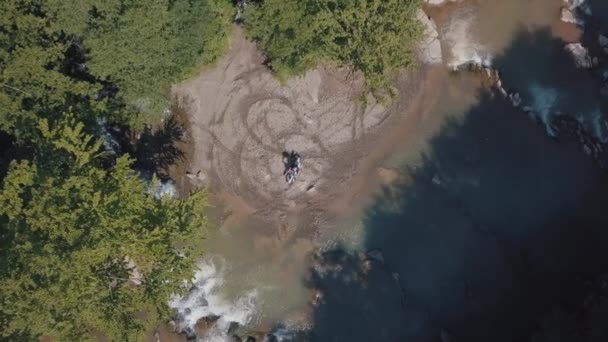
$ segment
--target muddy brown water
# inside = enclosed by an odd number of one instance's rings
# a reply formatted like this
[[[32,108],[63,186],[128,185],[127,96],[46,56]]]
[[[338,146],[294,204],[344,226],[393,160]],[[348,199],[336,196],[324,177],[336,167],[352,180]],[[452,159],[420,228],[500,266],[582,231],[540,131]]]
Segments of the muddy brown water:
[[[226,303],[234,303],[246,293],[256,290],[255,310],[246,323],[248,329],[269,331],[278,325],[314,331],[310,340],[392,340],[406,336],[423,341],[435,338],[440,325],[447,326],[474,341],[497,337],[481,329],[477,335],[472,326],[482,324],[492,327],[492,319],[526,306],[512,306],[502,312],[499,305],[505,300],[532,300],[534,312],[554,298],[531,299],[545,283],[533,282],[536,292],[526,291],[522,285],[510,292],[488,280],[492,275],[507,282],[527,280],[496,270],[513,267],[508,246],[515,245],[540,260],[535,269],[551,279],[563,279],[555,263],[571,263],[568,259],[550,258],[553,254],[529,252],[531,247],[520,243],[523,237],[534,236],[540,248],[551,249],[557,246],[540,238],[547,221],[554,222],[556,210],[572,208],[578,215],[593,223],[584,228],[595,232],[595,224],[603,220],[596,210],[593,184],[604,184],[604,178],[574,146],[557,147],[548,139],[543,128],[486,90],[479,76],[466,72],[452,72],[440,66],[425,73],[428,90],[413,100],[418,102],[383,131],[382,138],[373,141],[355,176],[347,183],[334,185],[341,190],[324,209],[324,215],[309,215],[295,204],[283,212],[280,224],[253,214],[259,211],[232,191],[222,192],[220,187],[214,200],[220,229],[211,232],[204,244],[208,254],[221,257],[227,266],[220,295]],[[470,57],[467,53],[477,50],[494,64],[497,59],[505,65],[513,55],[531,53],[512,49],[521,39],[533,41],[540,31],[550,40],[576,41],[581,37],[579,28],[559,22],[560,0],[469,0],[426,10],[436,21],[442,34],[451,34],[449,46],[443,41],[445,61]],[[394,281],[383,272],[374,271],[369,289],[350,297],[354,285],[335,280],[310,284],[310,254],[319,250],[330,250],[337,246],[353,255],[368,249],[382,248],[389,263],[409,285],[405,285],[413,303],[412,310],[399,309],[399,289],[392,288]],[[474,290],[482,299],[472,304],[463,304],[458,293],[469,284],[491,288]],[[503,227],[496,220],[512,221],[519,226],[510,232],[477,227],[476,222]],[[326,303],[316,308],[311,306],[312,288],[328,290]],[[521,337],[530,332],[533,318],[513,324]],[[467,315],[460,316],[447,309],[451,305],[463,309]],[[590,205],[588,210],[578,211],[577,198]],[[459,155],[446,158],[450,144]],[[579,173],[590,181],[573,180]],[[514,79],[511,86],[523,86]],[[509,326],[496,325],[498,331]],[[583,245],[590,243],[585,235]],[[521,139],[521,144],[508,139]],[[489,320],[481,319],[486,312]],[[563,191],[552,191],[561,186]]]

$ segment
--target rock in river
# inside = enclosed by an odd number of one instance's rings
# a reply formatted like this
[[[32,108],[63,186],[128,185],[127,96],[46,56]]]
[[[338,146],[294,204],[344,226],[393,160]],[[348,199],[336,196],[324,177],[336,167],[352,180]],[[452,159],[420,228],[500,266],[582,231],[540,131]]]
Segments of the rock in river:
[[[562,7],[561,11],[561,15],[560,17],[561,21],[568,23],[572,23],[581,26],[585,25],[584,24],[584,20],[578,18],[574,11],[567,7]]]
[[[577,67],[580,68],[591,68],[593,64],[588,52],[588,50],[579,43],[570,43],[565,46],[565,48],[572,56]]]

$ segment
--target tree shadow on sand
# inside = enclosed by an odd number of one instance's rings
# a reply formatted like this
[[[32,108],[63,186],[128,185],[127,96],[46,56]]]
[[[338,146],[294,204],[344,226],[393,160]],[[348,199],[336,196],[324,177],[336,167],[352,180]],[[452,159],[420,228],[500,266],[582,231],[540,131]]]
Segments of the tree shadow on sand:
[[[600,81],[594,79],[591,73],[587,70],[577,68],[570,53],[565,49],[565,43],[560,39],[553,37],[548,29],[542,29],[531,33],[521,30],[506,53],[495,60],[493,64],[496,69],[500,71],[504,85],[509,89],[519,92],[523,99],[523,103],[531,106],[538,112],[560,112],[575,115],[589,116],[599,109],[601,102],[600,90],[601,85]]]
[[[168,169],[178,161],[184,157],[184,152],[180,149],[179,144],[185,141],[186,131],[181,121],[174,114],[167,119],[163,123],[160,127],[156,128],[146,126],[133,146],[131,155],[136,159],[136,167],[141,170],[144,170],[163,177],[168,176]]]
[[[608,215],[604,212],[608,199],[608,177],[580,149],[575,142],[558,142],[545,134],[545,129],[499,97],[482,91],[478,104],[468,111],[463,121],[449,120],[439,134],[430,141],[432,153],[425,155],[421,166],[410,170],[414,181],[385,192],[367,214],[365,248],[382,250],[384,265],[376,263],[363,279],[347,276],[363,267],[359,256],[336,249],[330,263],[344,264],[344,271],[314,275],[310,283],[324,293],[323,301],[315,309],[311,341],[440,341],[440,331],[449,332],[453,341],[529,341],[542,318],[556,306],[570,311],[580,300],[580,278],[596,277],[608,271]],[[523,49],[551,49],[537,44],[554,44],[543,31],[532,34],[521,34],[500,61],[527,68],[521,55]],[[555,87],[554,76],[535,71],[519,70],[528,81]],[[557,100],[557,106],[567,106],[571,98]],[[574,98],[581,87],[573,90],[566,88]]]

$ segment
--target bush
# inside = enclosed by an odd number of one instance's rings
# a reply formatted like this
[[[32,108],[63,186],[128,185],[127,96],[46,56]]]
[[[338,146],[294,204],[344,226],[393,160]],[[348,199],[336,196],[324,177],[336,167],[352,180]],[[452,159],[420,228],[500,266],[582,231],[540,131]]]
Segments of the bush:
[[[137,126],[153,117],[159,117],[167,105],[165,97],[170,85],[190,74],[201,65],[214,61],[224,50],[231,22],[232,6],[224,0],[129,0],[125,1],[115,0],[100,1],[94,0],[67,1],[59,0],[0,1],[0,128],[18,139],[28,140],[39,118],[58,119],[64,111],[74,111],[91,128],[99,118]]]
[[[368,87],[375,93],[390,91],[390,81],[402,69],[411,66],[414,62],[413,49],[423,31],[415,16],[421,2],[420,0],[264,0],[249,4],[245,12],[245,24],[251,37],[259,43],[266,53],[270,61],[272,69],[281,77],[299,74],[322,62],[333,62],[354,67],[365,75]]]

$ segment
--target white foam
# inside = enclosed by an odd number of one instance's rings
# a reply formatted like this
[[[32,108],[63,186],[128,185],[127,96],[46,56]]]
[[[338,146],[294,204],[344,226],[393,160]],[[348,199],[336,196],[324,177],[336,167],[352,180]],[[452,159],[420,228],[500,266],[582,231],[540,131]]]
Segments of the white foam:
[[[160,199],[164,197],[172,198],[176,197],[177,193],[177,190],[173,181],[169,180],[164,182],[160,182],[158,186],[154,191],[154,195],[156,199]]]
[[[472,9],[462,10],[455,13],[447,24],[442,26],[441,31],[448,56],[447,65],[454,70],[470,65],[478,65],[486,67],[490,67],[492,63],[492,55],[485,46],[479,43],[479,35],[475,30],[478,26],[478,13]]]
[[[224,278],[227,271],[225,260],[219,257],[207,257],[199,263],[199,270],[195,275],[192,281],[193,286],[189,294],[182,296],[173,295],[168,305],[177,311],[178,315],[180,328],[193,330],[197,322],[204,317],[220,317],[207,332],[205,336],[198,336],[204,341],[217,342],[230,340],[227,333],[231,323],[235,322],[241,325],[246,325],[251,322],[256,312],[258,292],[255,288],[241,294],[235,299],[228,299],[223,295],[222,290],[224,283]]]

